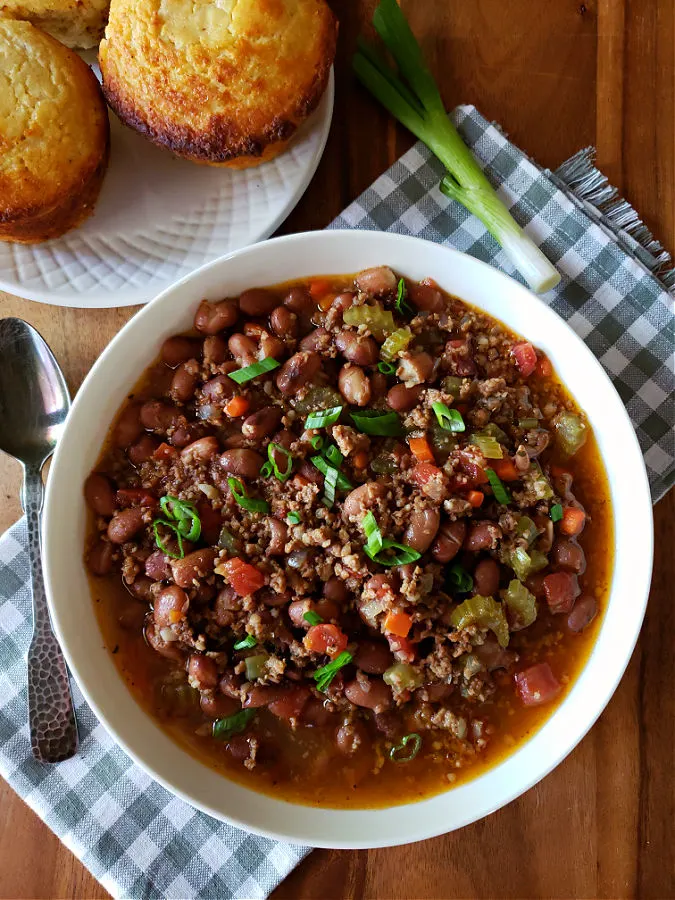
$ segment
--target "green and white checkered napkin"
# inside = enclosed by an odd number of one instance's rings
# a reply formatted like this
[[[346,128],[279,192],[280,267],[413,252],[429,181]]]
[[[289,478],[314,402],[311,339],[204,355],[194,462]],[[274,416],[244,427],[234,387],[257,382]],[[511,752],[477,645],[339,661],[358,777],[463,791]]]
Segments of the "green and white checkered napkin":
[[[308,851],[244,833],[200,814],[156,784],[116,746],[73,686],[81,740],[80,755],[55,767],[42,767],[31,756],[28,732],[25,658],[32,630],[23,521],[0,540],[0,772],[115,897],[247,898],[265,897]],[[586,341],[611,376],[628,409],[642,446],[655,502],[672,483],[674,464],[672,391],[673,309],[667,286],[673,273],[655,275],[668,261],[627,204],[617,199],[584,150],[554,173],[542,171],[471,107],[461,107],[452,114],[462,133],[520,220],[564,275],[560,286],[544,298]],[[440,166],[423,145],[417,143],[330,226],[397,231],[451,245],[514,274],[511,265],[479,221],[439,193]]]

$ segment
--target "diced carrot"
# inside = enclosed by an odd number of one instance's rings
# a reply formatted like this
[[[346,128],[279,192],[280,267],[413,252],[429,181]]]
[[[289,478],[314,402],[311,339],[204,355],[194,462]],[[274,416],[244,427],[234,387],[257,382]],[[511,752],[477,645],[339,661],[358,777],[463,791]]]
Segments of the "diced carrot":
[[[253,565],[248,563],[237,557],[233,557],[221,565],[225,573],[225,577],[234,591],[241,596],[248,596],[254,593],[264,585],[265,581],[264,575]]]
[[[367,468],[369,458],[367,452],[360,452],[355,455],[353,461],[355,467],[360,469]]]
[[[511,481],[516,480],[521,476],[512,460],[505,458],[502,459],[492,460],[489,461],[491,467],[502,481]]]
[[[330,292],[322,296],[317,302],[322,311],[327,311],[331,306],[336,296],[334,292],[330,290]]]
[[[567,536],[574,536],[580,534],[584,527],[585,523],[585,512],[581,509],[573,507],[565,507],[563,510],[563,515],[560,521],[560,531]]]
[[[470,490],[466,495],[467,500],[473,508],[477,508],[481,506],[484,500],[484,494],[479,491]]]
[[[411,618],[407,613],[400,611],[392,611],[388,613],[384,622],[384,631],[402,637],[407,637],[413,623]]]
[[[541,355],[538,359],[535,369],[535,374],[540,377],[549,377],[552,375],[553,369],[550,361],[547,356]]]
[[[330,291],[330,285],[328,281],[324,279],[316,279],[311,281],[309,287],[309,292],[313,300],[318,303],[318,301]]]
[[[419,437],[415,438],[409,438],[408,441],[410,449],[419,462],[429,462],[433,463],[435,460],[432,449],[426,437]]]
[[[162,442],[153,453],[153,458],[160,460],[167,460],[175,458],[178,454],[177,450],[166,442]]]
[[[235,418],[242,416],[248,411],[250,404],[249,400],[245,397],[241,396],[235,396],[229,401],[225,407],[225,411],[228,416]]]

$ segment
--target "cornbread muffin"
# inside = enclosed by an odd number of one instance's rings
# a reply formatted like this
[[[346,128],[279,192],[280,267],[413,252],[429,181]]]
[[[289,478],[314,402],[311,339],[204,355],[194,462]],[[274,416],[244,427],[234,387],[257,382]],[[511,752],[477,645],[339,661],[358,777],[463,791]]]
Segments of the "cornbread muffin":
[[[93,210],[108,161],[109,149],[109,126],[105,104],[95,77],[87,65],[71,50],[27,22],[0,18],[0,240],[33,243],[56,237],[82,222]]]
[[[26,20],[39,27],[70,47],[84,49],[96,46],[102,37],[107,19],[109,0],[0,0],[0,15],[5,15],[15,19]]]
[[[109,21],[100,49],[99,58],[106,98],[123,122],[178,155],[196,162],[240,168],[264,162],[283,150],[292,134],[318,104],[327,82],[335,50],[337,22],[324,0],[117,0],[112,0]]]

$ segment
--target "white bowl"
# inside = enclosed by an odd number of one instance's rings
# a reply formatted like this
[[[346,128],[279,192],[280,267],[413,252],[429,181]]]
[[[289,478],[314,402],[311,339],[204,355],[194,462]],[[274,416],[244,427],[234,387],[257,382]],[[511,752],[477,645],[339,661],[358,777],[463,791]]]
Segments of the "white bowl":
[[[642,623],[650,581],[652,558],[652,514],[648,485],[640,449],[622,402],[590,350],[553,311],[517,282],[469,256],[414,238],[378,232],[327,231],[282,237],[241,250],[204,267],[167,290],[134,317],[101,355],[78,393],[51,467],[44,511],[43,552],[46,583],[53,623],[70,667],[91,707],[122,748],[158,782],[197,808],[217,818],[267,836],[320,847],[364,848],[394,845],[428,838],[466,825],[502,807],[535,784],[563,760],[587,732],[612,696],[632,653]],[[236,295],[244,289],[310,275],[348,273],[384,263],[414,280],[432,276],[443,288],[496,317],[543,349],[591,422],[608,473],[615,519],[615,567],[609,603],[593,652],[571,692],[543,727],[504,762],[468,783],[428,799],[391,810],[332,810],[296,805],[248,790],[211,770],[176,745],[133,699],[103,644],[82,562],[86,518],[81,486],[96,461],[109,423],[143,370],[155,358],[165,337],[190,328],[198,301]]]

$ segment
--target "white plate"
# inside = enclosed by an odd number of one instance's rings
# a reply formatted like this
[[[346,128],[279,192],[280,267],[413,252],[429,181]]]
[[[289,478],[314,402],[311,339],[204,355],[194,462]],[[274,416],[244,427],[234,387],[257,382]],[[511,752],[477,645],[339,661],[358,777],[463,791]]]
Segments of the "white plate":
[[[355,848],[386,846],[420,840],[464,826],[505,805],[540,780],[566,757],[593,724],[613,694],[634,648],[646,606],[652,563],[652,508],[642,454],[622,400],[590,350],[561,318],[526,288],[490,266],[471,257],[418,238],[371,231],[326,231],[286,236],[243,249],[194,273],[167,291],[132,318],[96,362],[77,395],[53,461],[48,482],[43,523],[43,565],[52,621],[72,672],[94,712],[123,749],[157,781],[200,810],[251,831],[312,846]],[[431,276],[441,287],[495,316],[542,348],[590,420],[607,471],[615,520],[614,571],[606,610],[589,660],[564,701],[538,731],[502,763],[446,793],[393,809],[339,810],[294,805],[235,784],[186,753],[138,706],[103,643],[82,561],[87,517],[81,488],[97,457],[109,423],[144,369],[155,358],[165,337],[190,328],[198,301],[238,295],[243,289],[316,274],[351,272],[386,263],[413,280]],[[537,828],[537,821],[523,824],[523,828]]]
[[[299,130],[284,153],[261,166],[240,171],[199,165],[177,158],[121,124],[111,111],[111,160],[94,213],[82,226],[53,241],[31,245],[0,242],[0,289],[30,300],[63,306],[87,308],[119,307],[144,303],[193,270],[221,256],[269,236],[282,223],[304,193],[320,161],[331,124],[335,79],[331,71],[328,86],[317,110]]]

